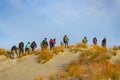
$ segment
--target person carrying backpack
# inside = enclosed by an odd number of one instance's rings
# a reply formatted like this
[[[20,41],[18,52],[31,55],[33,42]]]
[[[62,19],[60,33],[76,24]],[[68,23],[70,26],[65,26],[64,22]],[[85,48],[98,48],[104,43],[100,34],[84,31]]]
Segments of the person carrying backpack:
[[[106,39],[105,37],[102,41],[102,46],[105,47],[106,47]]]
[[[37,45],[35,41],[34,40],[31,44],[32,51],[34,52],[35,48],[37,48]]]
[[[82,41],[82,42],[86,44],[88,40],[87,40],[86,36],[85,36]]]
[[[30,42],[28,42],[25,48],[25,54],[28,53],[29,55],[30,46]]]
[[[12,46],[10,55],[11,59],[14,59],[14,53],[16,53],[17,57],[19,56],[17,50],[19,49],[15,46],[16,45]]]
[[[93,39],[93,44],[96,45],[97,45],[97,38],[95,36]]]
[[[47,48],[48,46],[47,38],[45,38],[42,42],[42,44],[43,48]]]
[[[54,42],[51,38],[49,42],[50,49],[51,51],[54,45]]]
[[[56,41],[56,36],[53,40],[53,47],[55,47]]]
[[[69,38],[68,38],[66,34],[63,38],[63,41],[65,45],[66,48],[68,45]]]
[[[23,56],[24,50],[24,43],[21,41],[18,46],[19,46],[19,55],[22,53]]]

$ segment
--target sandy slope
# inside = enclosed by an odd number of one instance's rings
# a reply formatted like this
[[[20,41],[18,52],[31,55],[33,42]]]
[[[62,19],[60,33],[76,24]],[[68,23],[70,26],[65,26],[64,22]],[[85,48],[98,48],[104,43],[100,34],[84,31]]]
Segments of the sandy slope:
[[[112,64],[120,64],[120,50],[118,50],[117,53],[117,55],[112,57],[110,61]]]
[[[43,64],[37,63],[38,56],[34,55],[30,55],[20,59],[17,58],[12,60],[10,59],[5,60],[0,62],[0,80],[33,80],[37,77],[41,75],[46,76],[52,73],[54,73],[58,71],[59,70],[64,69],[67,64],[78,57],[79,56],[79,52],[78,54],[74,54],[67,51],[63,53],[61,53],[59,54],[54,56],[53,59],[52,59],[48,62],[45,64]]]

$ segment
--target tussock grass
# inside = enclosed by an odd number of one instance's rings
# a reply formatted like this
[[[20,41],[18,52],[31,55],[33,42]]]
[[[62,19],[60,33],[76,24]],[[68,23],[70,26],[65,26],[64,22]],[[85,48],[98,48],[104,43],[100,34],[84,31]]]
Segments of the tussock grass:
[[[52,59],[53,56],[51,52],[48,48],[44,48],[46,49],[43,49],[38,60],[38,62],[43,64],[47,62],[51,59]]]
[[[73,47],[69,50],[72,52],[76,52],[75,53],[82,51],[88,47],[87,44],[83,43],[79,43],[77,44],[75,45],[77,46],[71,46]]]
[[[57,73],[53,75],[50,75],[50,80],[120,80],[120,65],[115,65],[110,63],[109,61],[111,57],[109,54],[114,54],[119,49],[115,47],[110,49],[109,49],[105,47],[102,47],[98,45],[92,45],[88,47],[87,45],[83,43],[80,43],[75,46],[70,46],[67,48],[71,50],[69,51],[76,52],[82,52],[82,53],[79,57],[77,61],[74,61],[70,63],[66,69],[62,72]],[[57,50],[56,51],[57,53]]]
[[[33,53],[36,55],[38,55],[42,53],[42,51],[38,49],[39,50],[37,50]]]
[[[53,49],[53,53],[57,54],[56,55],[60,53],[60,52],[64,52],[65,46],[57,46]]]
[[[7,57],[8,59],[9,55],[8,53],[10,53],[10,52],[2,48],[0,48],[0,55],[3,55]]]

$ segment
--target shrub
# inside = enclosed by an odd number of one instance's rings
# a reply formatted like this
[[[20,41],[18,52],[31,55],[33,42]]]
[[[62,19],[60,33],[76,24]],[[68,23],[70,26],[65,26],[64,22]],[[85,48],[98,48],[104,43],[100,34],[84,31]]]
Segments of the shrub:
[[[0,55],[6,55],[4,56],[9,57],[8,53],[10,52],[2,48],[0,48]]]
[[[64,48],[66,47],[63,46],[57,46],[53,49],[53,53],[57,54],[61,52],[64,52]]]
[[[46,48],[45,50],[44,48],[40,55],[38,62],[43,64],[49,61],[53,56],[50,50]]]

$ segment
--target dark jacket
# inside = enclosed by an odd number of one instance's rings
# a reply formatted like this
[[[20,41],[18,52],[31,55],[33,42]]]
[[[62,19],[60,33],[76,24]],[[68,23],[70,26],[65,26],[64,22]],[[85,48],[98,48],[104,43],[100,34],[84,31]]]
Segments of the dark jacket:
[[[25,43],[21,42],[19,44],[19,49],[23,49],[24,48],[24,44]]]
[[[37,46],[37,44],[33,41],[31,44],[31,48],[36,48]]]
[[[11,52],[15,50],[16,51],[17,51],[17,47],[14,45],[13,47],[12,45]]]

